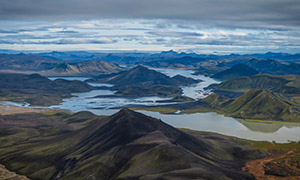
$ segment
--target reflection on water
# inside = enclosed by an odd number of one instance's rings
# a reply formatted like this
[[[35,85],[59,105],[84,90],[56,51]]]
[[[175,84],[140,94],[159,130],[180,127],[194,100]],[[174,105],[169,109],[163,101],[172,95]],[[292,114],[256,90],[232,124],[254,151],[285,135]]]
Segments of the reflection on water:
[[[300,123],[269,123],[249,122],[242,120],[224,116],[214,113],[179,114],[166,115],[155,112],[141,111],[143,113],[150,116],[158,118],[171,125],[180,128],[187,128],[202,131],[214,132],[226,135],[253,140],[263,140],[281,142],[286,142],[289,140],[298,141],[300,136]],[[63,103],[57,106],[51,106],[73,111],[74,112],[85,110],[90,111],[98,115],[110,115],[117,112],[119,109],[110,109],[112,108],[130,105],[155,105],[162,104],[156,101],[169,99],[168,98],[148,97],[131,99],[121,98],[92,98],[98,95],[110,95],[114,93],[113,91],[105,90],[96,90],[91,92],[74,94],[76,96],[65,100]],[[211,92],[205,91],[202,89],[213,83],[218,83],[218,82],[208,77],[191,75],[192,71],[184,70],[162,69],[156,69],[156,70],[172,77],[178,74],[196,79],[200,79],[204,81],[193,86],[183,87],[184,95],[194,98],[202,98],[206,96]],[[98,86],[103,86],[100,84],[95,84]]]
[[[300,133],[300,123],[267,123],[249,122],[242,120],[237,120],[233,118],[224,116],[213,112],[207,113],[184,114],[182,115],[166,115],[156,112],[142,111],[138,111],[147,115],[161,119],[165,122],[175,127],[181,128],[185,128],[202,131],[214,132],[226,135],[233,136],[246,139],[264,141],[288,142],[288,140],[293,141],[299,141]]]
[[[171,98],[154,97],[128,98],[111,97],[109,98],[101,97],[103,98],[94,98],[95,96],[102,95],[111,95],[115,93],[114,91],[104,90],[95,90],[90,92],[82,93],[73,93],[74,97],[66,99],[59,105],[51,106],[57,108],[67,109],[71,111],[76,112],[84,110],[88,110],[93,112],[97,114],[101,113],[106,114],[111,114],[111,112],[115,112],[115,110],[108,110],[113,108],[133,106],[139,105],[150,106],[160,105],[173,104],[177,102],[166,102],[166,100],[171,100]],[[209,95],[210,91],[205,91],[204,88],[213,83],[217,83],[218,82],[206,76],[198,75],[192,75],[193,71],[188,70],[184,70],[164,69],[155,68],[155,70],[165,74],[172,77],[176,75],[181,75],[186,77],[190,77],[196,79],[200,79],[203,81],[192,86],[182,87],[183,91],[183,95],[193,98],[202,98]],[[76,80],[83,81],[90,78],[86,77],[52,77],[51,80],[57,79]],[[111,84],[93,83],[89,83],[90,85],[95,86],[104,86],[111,87]]]
[[[19,102],[5,101],[0,101],[1,106],[2,105],[6,105],[9,106],[10,105],[20,107],[28,107],[31,105],[29,103],[25,102]]]
[[[62,76],[64,77],[48,77],[48,79],[53,80],[51,81],[58,79],[73,80],[85,81],[86,80],[91,78],[87,77],[70,77],[64,76],[66,77]]]
[[[138,111],[144,114],[160,119],[169,124],[175,127],[182,128],[187,128],[195,130],[211,132],[252,140],[284,142],[293,141],[299,141],[300,133],[300,123],[271,123],[251,122],[224,116],[213,112],[207,113],[183,114],[161,114],[157,112],[143,111]],[[97,99],[91,97],[98,93],[109,94],[112,92],[102,90],[99,93],[98,90],[88,93],[80,93],[79,99],[75,97],[68,99],[60,105],[52,106],[53,108],[57,107],[75,112],[86,110],[90,111],[98,115],[110,115],[120,111],[117,109],[106,109],[110,106],[115,106],[115,104],[125,104],[121,100],[111,99],[111,102],[107,101],[107,105],[102,101],[98,101],[103,104],[98,104]],[[9,102],[3,102],[0,104],[20,106],[26,106],[29,104]],[[146,101],[148,100],[142,99],[141,101]],[[122,100],[126,102],[126,99]]]
[[[249,129],[253,131],[266,132],[271,133],[275,132],[279,130],[283,127],[291,128],[297,126],[299,126],[299,123],[285,122],[274,122],[276,123],[269,122],[265,122],[267,123],[262,122],[246,121],[241,119],[237,119],[237,121],[238,121],[242,124]]]
[[[99,83],[87,83],[90,85],[96,87],[110,87],[115,86],[111,84]]]
[[[139,111],[147,115],[158,118],[171,125],[180,128],[187,128],[195,130],[213,132],[236,137],[254,140],[263,140],[281,142],[286,142],[289,140],[298,141],[300,136],[300,123],[270,123],[248,122],[243,120],[227,117],[214,113],[179,114],[166,115],[155,112],[143,111]],[[113,95],[115,92],[107,90],[95,90],[84,93],[75,93],[73,98],[64,99],[64,102],[59,105],[51,106],[53,108],[67,109],[73,112],[83,111],[85,110],[90,111],[98,115],[110,115],[116,113],[119,109],[110,109],[113,108],[131,105],[155,105],[168,104],[159,102],[161,100],[168,100],[171,98],[148,97],[128,99],[124,98],[94,98],[95,96],[102,95]],[[174,76],[178,74],[196,79],[201,79],[204,81],[193,86],[183,88],[184,95],[194,98],[202,98],[208,95],[211,91],[204,91],[203,88],[206,87],[212,83],[216,83],[218,82],[208,77],[191,75],[192,71],[184,70],[160,69],[154,69],[170,76]],[[57,79],[59,78],[71,80],[79,80],[83,81],[89,78],[86,77],[57,77],[48,79]],[[25,103],[2,102],[10,105],[23,106],[29,106]],[[89,83],[94,86],[113,86],[107,84]]]
[[[58,79],[72,80],[76,80],[83,81],[90,79],[90,77],[48,77],[48,79],[53,80],[51,81]],[[106,87],[110,87],[114,86],[112,84],[98,83],[87,83],[90,85],[96,87],[104,87],[102,86]]]
[[[200,99],[205,97],[212,93],[211,90],[204,90],[204,88],[212,84],[216,83],[220,83],[220,82],[208,77],[201,75],[193,75],[193,71],[189,70],[184,70],[168,69],[156,68],[152,68],[152,69],[165,74],[171,77],[178,75],[181,75],[187,77],[194,78],[192,79],[202,80],[202,82],[190,86],[186,86],[182,87],[184,97],[185,96],[190,97],[196,99]]]
[[[159,102],[165,100],[170,100],[171,98],[150,97],[132,98],[133,99],[115,97],[103,98],[94,98],[95,96],[100,95],[111,95],[115,93],[114,91],[106,90],[94,90],[89,92],[83,93],[73,93],[74,97],[66,99],[60,104],[58,105],[51,106],[51,108],[56,108],[67,109],[73,112],[76,112],[84,110],[88,110],[98,114],[101,112],[104,115],[110,115],[110,113],[104,111],[111,109],[112,108],[128,106],[139,105],[147,105],[149,106],[171,104],[175,102],[168,102],[170,103],[163,102]],[[108,112],[116,112],[111,110]]]

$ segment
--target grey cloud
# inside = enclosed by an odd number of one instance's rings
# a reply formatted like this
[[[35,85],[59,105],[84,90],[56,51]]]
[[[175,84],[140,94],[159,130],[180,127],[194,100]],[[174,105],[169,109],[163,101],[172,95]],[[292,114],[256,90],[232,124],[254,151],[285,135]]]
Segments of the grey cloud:
[[[4,30],[0,30],[0,34],[15,34],[19,32],[20,31],[14,31]]]
[[[39,0],[10,0],[8,1],[0,1],[0,15],[1,19],[51,19],[55,20],[60,19],[85,19],[90,18],[94,19],[109,18],[139,18],[153,19],[192,20],[202,25],[215,26],[245,28],[273,28],[277,29],[292,28],[300,28],[300,1],[298,0],[219,0],[153,0],[149,1],[137,0],[84,0],[53,0],[49,1]]]
[[[47,42],[43,42],[40,44],[107,44],[114,43],[118,42],[116,40],[108,39],[97,39],[99,40],[95,39],[59,39],[61,40],[56,40]]]
[[[171,38],[167,39],[163,38],[158,38],[150,40],[141,38],[136,40],[143,44],[148,45],[152,44],[161,45],[165,46],[170,47],[174,46],[174,44],[179,45],[194,45],[217,46],[226,46],[231,47],[229,46],[253,47],[258,46],[256,47],[281,46],[281,47],[288,46],[300,46],[300,37],[286,37],[288,38],[283,37],[273,36],[275,34],[265,34],[261,33],[255,34],[250,33],[246,35],[230,35],[214,36],[207,38],[199,38],[184,36],[176,38]]]
[[[196,37],[203,36],[203,34],[195,32],[182,32],[166,31],[150,31],[152,32],[148,32],[148,34],[159,36],[164,36],[175,37],[190,36],[194,36]]]
[[[54,33],[68,34],[75,34],[80,32],[76,31],[64,30],[62,31],[57,31]]]
[[[46,45],[51,44],[61,45],[76,44],[107,44],[116,43],[117,41],[118,40],[106,39],[67,39],[49,40],[37,41],[29,40],[27,41],[15,39],[10,39],[12,40],[0,40],[0,44],[42,44]]]

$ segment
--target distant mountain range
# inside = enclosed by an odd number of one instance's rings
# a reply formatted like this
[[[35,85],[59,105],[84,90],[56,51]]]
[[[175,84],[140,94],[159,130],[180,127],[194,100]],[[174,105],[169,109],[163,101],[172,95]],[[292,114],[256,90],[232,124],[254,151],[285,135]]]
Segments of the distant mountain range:
[[[43,75],[52,76],[87,76],[99,74],[103,74],[117,72],[118,72],[124,69],[113,63],[98,60],[86,61],[60,61],[54,60],[48,57],[44,57],[32,54],[0,54],[0,71],[3,72],[28,73],[39,73]]]
[[[195,74],[201,74],[211,76],[224,70],[226,70],[238,64],[245,64],[255,69],[261,73],[276,74],[280,75],[289,74],[293,74],[300,75],[299,65],[300,59],[300,54],[271,53],[261,54],[255,54],[241,55],[237,54],[223,55],[208,55],[192,53],[178,53],[172,50],[159,53],[138,53],[134,52],[114,53],[91,52],[79,51],[60,52],[56,51],[50,52],[30,54],[16,54],[7,50],[2,51],[13,54],[0,54],[1,66],[2,72],[10,72],[8,71],[28,73],[37,72],[43,75],[56,76],[62,75],[69,76],[85,76],[114,73],[124,70],[124,69],[115,64],[124,65],[128,67],[139,65],[143,65],[152,67],[195,70]]]
[[[300,53],[296,54],[282,53],[277,53],[269,52],[265,53],[247,54],[243,55],[237,54],[221,55],[209,54],[205,54],[189,53],[181,52],[179,53],[173,50],[168,51],[163,51],[159,53],[135,52],[124,52],[108,53],[98,52],[76,51],[72,51],[62,52],[56,51],[41,53],[37,54],[41,56],[51,57],[58,60],[93,60],[93,58],[98,58],[110,61],[110,60],[115,61],[136,61],[144,59],[148,59],[165,58],[172,58],[191,57],[195,58],[214,59],[225,59],[242,58],[246,58],[269,59],[279,60],[286,61],[296,61],[300,60]],[[16,51],[3,50],[3,51],[0,50],[0,52],[16,52]]]
[[[250,74],[254,75],[255,71],[257,71],[256,74],[260,73],[263,74],[284,75],[292,74],[296,75],[300,75],[300,64],[298,63],[293,63],[289,64],[278,62],[280,61],[272,60],[267,60],[251,59],[249,60],[236,60],[228,62],[222,62],[216,66],[223,67],[223,68],[228,67],[224,70],[216,73],[212,76],[211,77],[222,80],[227,80],[235,78],[242,76],[247,76],[247,74],[252,75]],[[208,70],[202,70],[205,74]],[[201,69],[200,69],[195,71],[201,71]],[[242,72],[243,69],[246,72]],[[239,67],[235,66],[239,65]],[[249,69],[252,68],[252,70]]]
[[[117,113],[108,117],[96,116],[88,112],[81,112],[74,114],[61,113],[53,114],[29,114],[21,116],[16,115],[0,117],[0,128],[9,126],[12,132],[1,131],[1,140],[13,136],[18,137],[5,142],[7,146],[0,145],[0,162],[10,169],[34,179],[70,179],[74,180],[85,179],[97,179],[106,180],[117,179],[121,180],[130,179],[152,180],[161,179],[171,180],[176,179],[214,179],[230,179],[251,180],[255,178],[251,175],[242,171],[242,167],[246,161],[264,156],[263,152],[252,148],[237,140],[232,141],[219,135],[207,133],[196,133],[192,135],[177,129],[157,119],[127,109],[123,109]],[[37,139],[34,134],[40,126],[45,128]],[[69,129],[76,124],[84,126],[77,130]],[[21,131],[26,135],[20,136]],[[22,122],[17,120],[23,118]]]

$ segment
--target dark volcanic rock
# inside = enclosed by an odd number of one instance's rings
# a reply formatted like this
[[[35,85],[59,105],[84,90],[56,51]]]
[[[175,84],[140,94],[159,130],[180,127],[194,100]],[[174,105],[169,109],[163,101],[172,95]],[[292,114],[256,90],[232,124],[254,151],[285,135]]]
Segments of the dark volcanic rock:
[[[126,109],[122,109],[121,111],[111,116],[100,119],[94,119],[89,125],[84,128],[52,138],[47,137],[45,140],[22,142],[22,148],[12,149],[6,149],[0,153],[0,161],[13,170],[20,171],[24,174],[33,179],[87,179],[91,178],[104,180],[117,179],[173,179],[179,177],[183,179],[253,179],[253,176],[241,171],[244,162],[243,158],[254,158],[261,157],[262,154],[257,150],[234,143],[221,138],[209,138],[215,135],[198,136],[194,136],[173,127],[157,119]],[[82,115],[77,115],[79,119]]]

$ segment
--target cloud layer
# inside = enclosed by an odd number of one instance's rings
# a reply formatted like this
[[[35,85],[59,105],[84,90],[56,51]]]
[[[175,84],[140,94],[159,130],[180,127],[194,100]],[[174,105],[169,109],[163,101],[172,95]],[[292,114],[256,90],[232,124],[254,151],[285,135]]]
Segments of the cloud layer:
[[[61,19],[65,20],[70,19],[95,19],[112,18],[116,19],[120,18],[157,19],[172,19],[191,20],[199,22],[208,26],[214,26],[246,28],[299,28],[300,24],[300,0],[209,0],[145,0],[83,0],[13,0],[5,1],[0,1],[0,17],[3,19],[45,19],[50,19],[54,20]]]
[[[202,53],[210,53],[214,52],[227,53],[235,52],[240,53],[277,51],[297,53],[300,49],[300,0],[173,0],[125,0],[50,0],[9,0],[0,2],[0,48],[54,50],[138,50],[157,51],[174,49],[181,51],[194,51]]]

